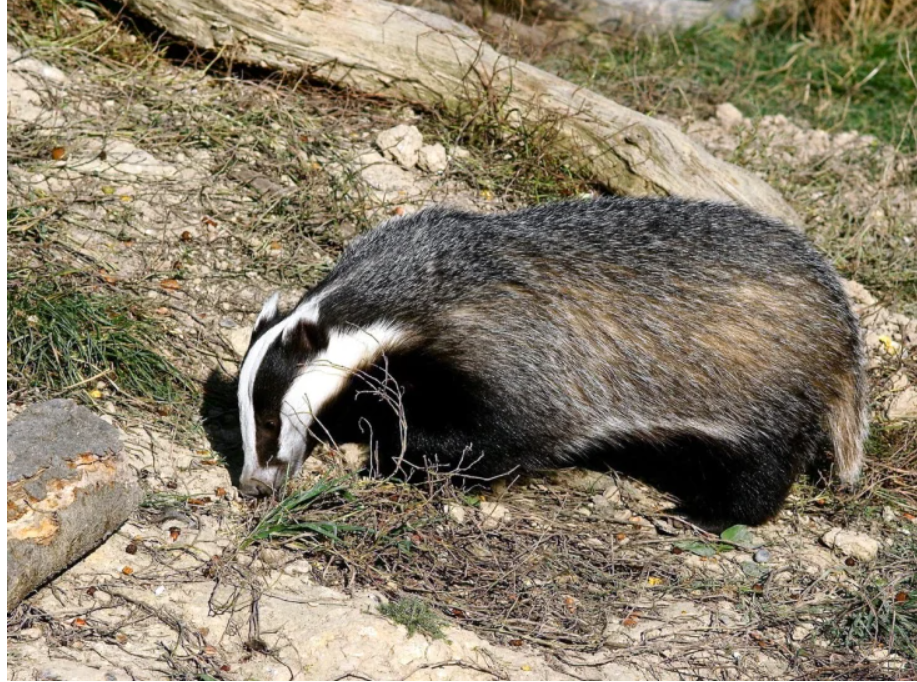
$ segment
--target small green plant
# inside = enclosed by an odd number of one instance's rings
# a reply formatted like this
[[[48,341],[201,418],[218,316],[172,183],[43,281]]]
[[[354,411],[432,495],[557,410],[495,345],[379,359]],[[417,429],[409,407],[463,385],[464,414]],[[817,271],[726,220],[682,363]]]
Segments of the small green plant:
[[[857,130],[910,153],[917,149],[915,113],[917,43],[909,33],[889,31],[869,34],[854,42],[834,44],[763,25],[726,25],[693,29],[665,36],[611,36],[602,46],[589,48],[589,56],[555,55],[545,66],[639,110],[679,116],[692,109],[705,116],[713,113],[713,104],[729,101],[749,116],[782,114],[805,119],[815,126],[832,131]]]
[[[336,540],[346,533],[366,531],[365,529],[335,520],[307,520],[301,516],[317,503],[336,496],[347,495],[347,478],[342,479],[321,479],[309,488],[296,491],[282,500],[269,512],[262,519],[241,545],[243,549],[256,542],[273,540],[288,541],[294,540],[304,535],[318,535],[330,540]]]
[[[414,597],[405,597],[379,606],[380,613],[396,623],[406,627],[409,637],[419,632],[434,639],[445,639],[445,635],[442,630],[442,621],[429,605],[421,599]]]
[[[164,336],[159,328],[145,317],[140,304],[129,296],[111,292],[75,273],[44,273],[40,278],[27,271],[20,273],[8,273],[7,342],[8,346],[9,388],[12,394],[30,389],[52,396],[63,395],[86,396],[96,380],[104,380],[116,388],[117,393],[144,400],[175,402],[181,394],[192,390],[192,384],[161,352]]]
[[[908,580],[895,584],[879,578],[863,584],[861,590],[851,594],[845,610],[837,618],[830,620],[829,635],[847,647],[870,641],[884,645],[889,651],[912,659],[917,657],[917,577],[913,576]]]

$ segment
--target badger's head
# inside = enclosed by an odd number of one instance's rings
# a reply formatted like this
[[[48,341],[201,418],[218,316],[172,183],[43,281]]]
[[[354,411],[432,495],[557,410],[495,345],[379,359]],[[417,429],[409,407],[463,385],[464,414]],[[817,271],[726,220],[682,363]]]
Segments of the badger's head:
[[[355,374],[375,363],[385,350],[401,343],[406,337],[396,325],[383,322],[362,328],[349,325],[342,329],[329,329],[319,319],[320,296],[302,303],[288,315],[282,315],[278,308],[279,295],[275,294],[265,304],[254,325],[250,344],[239,373],[238,399],[244,454],[244,465],[240,480],[240,493],[249,496],[267,495],[281,489],[286,479],[296,473],[311,450],[321,440],[332,437],[321,423],[321,413],[350,383]]]
[[[240,369],[238,391],[238,399],[244,455],[244,465],[240,480],[240,493],[249,496],[267,495],[281,488],[286,478],[298,471],[314,443],[309,434],[313,415],[307,400],[307,391],[300,381],[303,371],[327,348],[328,340],[318,323],[317,306],[301,306],[286,316],[281,315],[278,306],[279,294],[274,294],[266,302],[253,327],[250,344]]]

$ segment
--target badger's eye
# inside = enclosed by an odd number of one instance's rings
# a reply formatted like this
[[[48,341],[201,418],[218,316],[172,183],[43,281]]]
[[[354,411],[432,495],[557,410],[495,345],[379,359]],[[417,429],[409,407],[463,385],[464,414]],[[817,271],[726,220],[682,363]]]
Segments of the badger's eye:
[[[271,430],[276,430],[278,427],[278,422],[274,419],[266,419],[262,420],[261,424],[263,428]]]

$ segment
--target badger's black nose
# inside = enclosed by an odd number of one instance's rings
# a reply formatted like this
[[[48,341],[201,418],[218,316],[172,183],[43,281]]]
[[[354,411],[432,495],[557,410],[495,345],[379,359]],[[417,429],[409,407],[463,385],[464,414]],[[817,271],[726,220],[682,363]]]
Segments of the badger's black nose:
[[[245,497],[262,497],[271,495],[273,491],[272,486],[258,479],[250,478],[240,482],[238,489],[241,495]]]

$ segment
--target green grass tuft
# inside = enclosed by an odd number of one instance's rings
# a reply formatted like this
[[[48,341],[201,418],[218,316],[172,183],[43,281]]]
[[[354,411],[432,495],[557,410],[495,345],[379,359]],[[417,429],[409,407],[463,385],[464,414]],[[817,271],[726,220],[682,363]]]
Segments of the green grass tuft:
[[[864,581],[859,590],[850,594],[845,610],[829,621],[828,633],[836,641],[847,647],[868,642],[881,643],[891,653],[895,653],[910,659],[917,659],[917,576],[912,575],[909,579],[900,582],[876,577],[871,581]],[[917,547],[911,542],[908,552],[913,552]]]
[[[8,346],[8,390],[13,394],[35,388],[42,396],[67,395],[86,398],[97,380],[104,380],[120,394],[144,400],[173,402],[192,389],[192,385],[172,363],[157,351],[162,345],[163,333],[155,324],[145,318],[139,305],[130,297],[93,286],[87,279],[73,274],[47,273],[40,278],[8,272],[7,342]]]
[[[678,116],[695,107],[709,115],[716,103],[730,101],[750,116],[783,114],[808,120],[813,126],[831,131],[852,130],[871,135],[906,152],[917,152],[917,81],[914,76],[917,59],[917,42],[912,35],[892,32],[870,34],[858,41],[836,44],[820,42],[762,26],[726,25],[693,29],[679,34],[650,37],[613,36],[589,50],[589,56],[575,60],[556,58],[548,66],[565,76],[586,84],[640,110]]]
[[[379,606],[379,612],[396,623],[406,627],[409,637],[419,632],[434,639],[445,639],[445,634],[442,630],[442,621],[433,609],[424,601],[415,597],[405,597]]]
[[[282,500],[261,519],[258,524],[241,545],[243,549],[256,542],[279,541],[283,542],[292,541],[307,535],[316,535],[332,541],[339,539],[344,533],[361,532],[365,529],[335,520],[308,520],[300,516],[316,504],[335,497],[346,496],[347,492],[346,479],[320,479],[308,489],[297,490]]]

